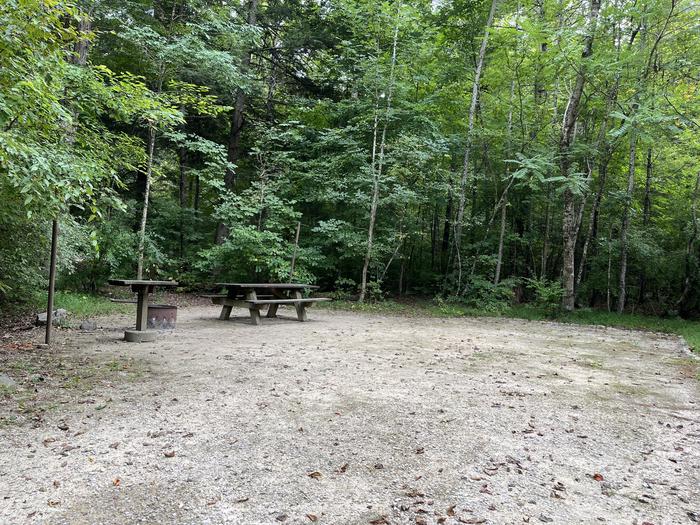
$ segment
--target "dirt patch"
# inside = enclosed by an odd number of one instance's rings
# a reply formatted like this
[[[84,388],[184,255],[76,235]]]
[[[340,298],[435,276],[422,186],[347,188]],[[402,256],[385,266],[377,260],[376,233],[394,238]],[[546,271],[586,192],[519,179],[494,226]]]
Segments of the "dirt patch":
[[[231,523],[250,524],[307,523],[357,524],[556,523],[692,523],[700,517],[700,383],[686,372],[684,345],[677,337],[620,330],[511,320],[406,318],[311,310],[309,323],[266,319],[261,327],[250,326],[245,318],[219,322],[216,307],[191,307],[178,311],[178,330],[154,343],[135,345],[118,341],[128,317],[113,318],[111,325],[98,334],[60,333],[66,354],[95,363],[127,362],[143,372],[132,377],[101,375],[82,394],[96,403],[79,403],[79,395],[31,420],[0,428],[0,523]]]

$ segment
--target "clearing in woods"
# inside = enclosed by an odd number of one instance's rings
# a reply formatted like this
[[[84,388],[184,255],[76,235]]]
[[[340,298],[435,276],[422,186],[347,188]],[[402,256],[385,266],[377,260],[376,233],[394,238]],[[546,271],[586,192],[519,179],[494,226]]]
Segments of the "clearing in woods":
[[[102,319],[97,333],[58,332],[56,351],[5,348],[0,354],[2,370],[18,384],[0,395],[0,522],[72,524],[123,523],[301,524],[568,523],[694,523],[700,519],[700,388],[697,364],[678,337],[622,330],[513,320],[408,318],[312,310],[308,324],[273,319],[256,328],[247,320],[217,321],[217,307],[181,308],[176,332],[162,335],[156,343],[130,344],[118,340],[131,315]]]

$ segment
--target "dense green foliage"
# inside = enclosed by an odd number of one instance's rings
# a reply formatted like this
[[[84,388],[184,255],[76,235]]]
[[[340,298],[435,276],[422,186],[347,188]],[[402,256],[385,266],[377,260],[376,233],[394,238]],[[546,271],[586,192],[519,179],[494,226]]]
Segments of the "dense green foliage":
[[[29,299],[44,284],[49,222],[58,215],[62,227],[60,285],[85,292],[99,289],[109,276],[134,276],[142,250],[144,276],[175,278],[192,288],[223,279],[288,280],[298,222],[302,225],[293,279],[316,282],[344,297],[417,294],[497,312],[521,302],[533,302],[540,311],[554,312],[570,286],[579,306],[692,317],[700,314],[700,289],[697,203],[700,177],[700,6],[691,0],[611,0],[598,4],[562,0],[494,1],[238,0],[111,0],[107,1],[7,0],[0,10],[0,83],[0,305]],[[368,283],[361,291],[364,266]]]

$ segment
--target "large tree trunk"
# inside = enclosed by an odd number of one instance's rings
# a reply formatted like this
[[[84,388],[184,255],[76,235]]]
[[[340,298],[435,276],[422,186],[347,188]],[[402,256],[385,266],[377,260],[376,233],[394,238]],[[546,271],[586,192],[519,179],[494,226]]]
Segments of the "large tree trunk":
[[[374,230],[376,222],[379,197],[380,182],[382,175],[385,152],[386,136],[391,108],[395,76],[395,72],[401,3],[397,5],[396,19],[394,29],[389,83],[383,122],[383,126],[379,148],[377,165],[375,166],[375,157],[378,122],[378,112],[375,113],[374,128],[374,137],[372,161],[373,185],[368,232],[368,237],[366,251],[362,271],[359,301],[363,302],[366,295],[367,283],[367,279],[374,237]]]
[[[632,130],[630,138],[630,152],[628,177],[620,236],[620,261],[619,284],[619,293],[617,309],[618,314],[624,313],[626,298],[626,284],[628,257],[628,243],[627,236],[630,220],[630,209],[633,196],[636,161],[637,139],[636,132]]]
[[[562,128],[559,141],[560,169],[562,177],[569,177],[573,159],[571,150],[583,89],[587,75],[587,64],[592,54],[593,44],[601,0],[591,0],[581,64],[578,70],[573,90],[570,95],[564,115]],[[562,232],[563,236],[563,247],[562,282],[564,289],[562,300],[562,309],[569,311],[575,310],[575,253],[577,228],[576,221],[575,197],[570,185],[567,185],[564,191],[564,203]]]
[[[245,93],[242,89],[237,89],[233,111],[231,115],[230,129],[227,150],[227,158],[228,162],[235,165],[241,157],[241,146],[240,148],[241,135],[244,124],[244,114],[246,98]],[[255,26],[257,21],[258,0],[249,0],[248,5],[247,21],[248,25]],[[224,180],[226,189],[233,191],[236,180],[236,175],[233,168],[228,168],[225,175]],[[225,224],[220,222],[217,226],[215,241],[218,244],[222,244],[228,235],[228,229]],[[244,55],[241,67],[241,72],[245,74],[249,70],[251,61],[252,49],[248,49]]]
[[[461,249],[461,243],[467,186],[469,178],[471,146],[472,147],[474,124],[480,89],[480,83],[490,31],[498,4],[498,0],[492,0],[478,56],[472,88],[471,101],[469,110],[466,142],[461,175],[459,201],[455,226],[454,244],[455,254],[455,268],[458,274],[457,293],[461,291],[462,270]]]

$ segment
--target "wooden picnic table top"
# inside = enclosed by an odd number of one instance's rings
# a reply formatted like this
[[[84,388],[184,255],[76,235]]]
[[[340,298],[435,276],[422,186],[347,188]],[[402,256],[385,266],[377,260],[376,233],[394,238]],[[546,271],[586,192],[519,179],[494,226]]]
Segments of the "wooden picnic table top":
[[[320,287],[314,285],[299,283],[216,283],[216,286],[231,288],[264,289],[316,289]]]
[[[170,280],[166,281],[146,280],[132,280],[112,279],[108,279],[109,284],[119,286],[177,286],[179,282]]]

